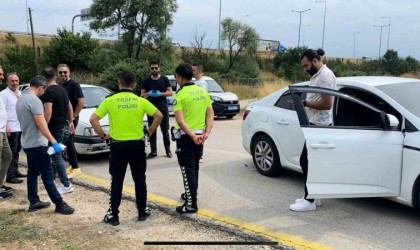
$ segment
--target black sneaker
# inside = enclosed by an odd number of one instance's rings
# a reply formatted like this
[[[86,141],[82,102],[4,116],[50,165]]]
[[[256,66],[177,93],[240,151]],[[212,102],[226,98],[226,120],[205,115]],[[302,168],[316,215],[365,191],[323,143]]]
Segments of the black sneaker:
[[[195,205],[194,207],[194,205],[190,206],[186,204],[184,204],[184,205],[176,207],[176,211],[181,214],[188,213],[197,213],[198,209],[199,208]]]
[[[168,158],[172,158],[173,156],[172,152],[170,150],[166,152],[166,154]]]
[[[105,214],[105,218],[104,216],[103,222],[109,224],[113,226],[116,226],[120,224],[119,222],[119,218],[118,216],[106,215]]]
[[[138,215],[138,219],[139,221],[143,221],[147,219],[148,216],[149,218],[150,214],[150,213],[148,209],[141,211],[139,211]]]
[[[149,153],[146,157],[146,159],[151,159],[157,157],[157,153]]]
[[[6,179],[6,182],[9,183],[14,184],[18,184],[23,182],[24,181],[15,177],[14,178]]]
[[[63,201],[61,203],[56,205],[56,207],[55,212],[58,213],[66,215],[73,214],[75,210],[75,209],[71,207]]]
[[[7,192],[3,191],[4,192],[0,192],[0,200],[7,199],[13,197],[13,194],[11,192]]]
[[[186,194],[184,193],[182,193],[180,197],[182,200],[186,201],[187,199]]]
[[[28,211],[30,212],[34,212],[42,209],[47,208],[52,204],[49,202],[38,201],[38,202],[34,204],[30,204],[29,209]]]
[[[1,190],[4,192],[9,193],[13,191],[13,188],[6,186],[2,185],[0,189]]]

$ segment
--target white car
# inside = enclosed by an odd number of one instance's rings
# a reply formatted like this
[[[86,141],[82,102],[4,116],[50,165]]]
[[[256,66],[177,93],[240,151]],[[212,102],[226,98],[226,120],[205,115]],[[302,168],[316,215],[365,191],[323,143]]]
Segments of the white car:
[[[205,81],[207,82],[208,91],[212,100],[212,105],[214,112],[215,117],[223,117],[232,118],[236,115],[240,113],[240,106],[238,97],[236,94],[229,92],[225,92],[223,88],[211,77],[203,76]],[[174,75],[167,75],[168,78],[171,84],[172,88],[175,93],[179,86],[178,86],[176,81]],[[167,97],[168,108],[169,112],[173,112],[173,97]],[[194,77],[192,80],[195,81]]]
[[[305,139],[308,151],[309,169],[307,182],[309,198],[385,197],[408,206],[420,207],[420,97],[420,80],[395,77],[337,77],[337,91],[328,89],[308,87],[308,82],[287,87],[249,105],[245,111],[242,129],[242,145],[252,156],[257,169],[262,175],[273,176],[279,174],[282,168],[285,168],[300,172],[299,160]],[[318,126],[310,125],[302,101],[308,92],[334,96],[333,115],[333,124],[329,126]]]

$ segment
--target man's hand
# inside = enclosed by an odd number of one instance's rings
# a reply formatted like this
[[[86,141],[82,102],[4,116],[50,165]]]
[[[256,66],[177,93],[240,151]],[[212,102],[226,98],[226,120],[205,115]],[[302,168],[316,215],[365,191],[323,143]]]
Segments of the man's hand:
[[[58,154],[62,152],[62,149],[58,142],[56,142],[52,144],[53,149],[54,147],[55,154]]]
[[[162,96],[162,93],[160,91],[156,90],[151,90],[153,91],[148,92],[148,95],[155,98]]]
[[[10,137],[11,135],[11,130],[8,126],[6,129],[6,133],[7,137]]]
[[[74,124],[72,121],[69,125],[70,134],[75,134],[75,129]]]

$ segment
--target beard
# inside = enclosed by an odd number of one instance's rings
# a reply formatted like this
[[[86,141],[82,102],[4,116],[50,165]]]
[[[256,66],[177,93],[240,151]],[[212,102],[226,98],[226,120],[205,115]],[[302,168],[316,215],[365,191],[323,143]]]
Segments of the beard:
[[[315,75],[318,71],[318,70],[313,64],[310,69],[306,71],[310,76],[311,76]]]
[[[154,76],[158,76],[159,74],[159,72],[157,71],[152,71],[152,75]]]

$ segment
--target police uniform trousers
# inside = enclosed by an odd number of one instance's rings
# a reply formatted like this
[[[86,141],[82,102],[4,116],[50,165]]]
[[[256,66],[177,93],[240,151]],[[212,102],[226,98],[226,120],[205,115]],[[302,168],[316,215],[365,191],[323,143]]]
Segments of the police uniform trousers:
[[[197,204],[198,177],[199,173],[199,160],[201,156],[201,151],[204,145],[199,145],[195,144],[193,140],[187,135],[182,135],[180,138],[176,140],[177,145],[177,149],[176,151],[178,160],[183,178],[184,187],[186,196],[186,201],[187,205],[191,205],[196,206]]]
[[[146,208],[147,193],[146,178],[146,168],[147,166],[144,140],[120,141],[114,141],[110,145],[111,156],[110,154],[109,168],[109,172],[111,176],[111,187],[110,210],[113,216],[117,216],[119,212],[119,207],[121,203],[123,184],[128,163],[131,169],[132,175],[135,185],[136,204],[139,211],[144,211]]]

